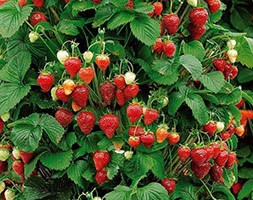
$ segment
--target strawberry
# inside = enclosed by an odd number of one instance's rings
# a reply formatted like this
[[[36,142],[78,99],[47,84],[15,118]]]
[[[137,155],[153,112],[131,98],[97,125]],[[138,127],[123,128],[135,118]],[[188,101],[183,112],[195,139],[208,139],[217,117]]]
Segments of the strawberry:
[[[78,106],[82,107],[86,106],[89,96],[89,90],[87,86],[85,85],[80,85],[82,84],[78,85],[77,85],[74,90],[71,94],[73,100]]]
[[[126,101],[123,91],[119,89],[117,89],[116,92],[116,97],[117,103],[121,106],[123,106],[124,105]]]
[[[43,91],[43,92],[47,92],[50,91],[51,88],[54,82],[54,76],[49,73],[40,73],[40,74],[37,79],[37,82]]]
[[[99,171],[100,171],[109,164],[110,160],[110,154],[108,152],[104,151],[98,151],[94,153],[93,156],[93,161],[95,165],[96,170]]]
[[[6,187],[5,182],[1,181],[0,184],[0,194],[4,191]]]
[[[82,63],[80,59],[76,57],[69,57],[71,58],[67,58],[64,63],[64,66],[66,70],[69,74],[71,78],[75,77],[75,76],[80,69],[82,65]]]
[[[32,0],[32,1],[37,8],[41,8],[43,6],[44,2],[44,0]]]
[[[185,146],[180,146],[178,149],[177,153],[181,162],[185,162],[187,158],[189,158],[191,154],[191,149],[189,147]]]
[[[7,162],[5,161],[0,161],[0,174],[6,170],[7,166]]]
[[[144,134],[143,134],[140,136],[141,140],[141,141],[144,145],[146,148],[150,148],[153,144],[155,141],[155,137],[153,132],[148,132]]]
[[[140,126],[131,126],[128,130],[128,134],[131,136],[142,136],[140,135],[144,134],[144,129]]]
[[[211,146],[207,146],[203,148],[207,151],[207,154],[205,162],[208,162],[212,157],[213,159],[214,154],[214,150],[212,146],[210,145]]]
[[[9,158],[10,154],[9,150],[5,148],[0,148],[0,161],[5,161]]]
[[[242,184],[238,182],[233,184],[231,190],[232,188],[232,193],[235,195],[237,195],[241,189],[242,188]]]
[[[224,167],[228,159],[228,152],[226,150],[222,150],[219,155],[215,158],[215,163],[221,167]]]
[[[208,5],[208,7],[210,11],[212,14],[217,12],[220,8],[221,7],[221,3],[220,0],[216,0],[212,1],[212,3]]]
[[[168,194],[172,194],[174,192],[176,185],[176,181],[172,179],[164,178],[166,179],[161,180],[161,183],[163,187],[167,190]]]
[[[133,151],[125,151],[124,156],[127,160],[130,160],[133,156]]]
[[[106,69],[110,64],[110,60],[109,56],[108,56],[104,54],[101,54],[97,56],[95,60],[95,62],[99,68],[103,71],[107,70]]]
[[[235,132],[235,128],[233,124],[230,124],[227,129],[227,131],[231,134],[229,135],[233,135]]]
[[[93,53],[90,51],[85,51],[83,54],[83,59],[84,59],[86,63],[90,63],[91,62],[93,57]]]
[[[5,125],[2,119],[0,117],[0,135],[3,131],[4,125]]]
[[[214,136],[215,131],[216,133],[217,128],[216,123],[212,121],[209,121],[209,122],[205,124],[202,128],[204,132],[207,132],[209,136]]]
[[[227,131],[223,131],[221,134],[221,137],[223,141],[226,141],[231,138],[231,134]]]
[[[228,154],[228,158],[226,163],[226,167],[227,169],[231,169],[236,161],[236,153],[235,152],[231,152]]]
[[[44,14],[40,12],[34,12],[30,17],[30,22],[32,26],[34,26],[38,23],[41,22],[45,22],[46,21],[46,17],[45,14]]]
[[[15,160],[19,160],[20,158],[20,152],[17,148],[13,148],[12,153],[12,159]]]
[[[167,139],[169,135],[168,131],[168,127],[165,125],[160,125],[158,129],[156,131],[156,135],[157,141],[158,143],[162,143],[165,139]]]
[[[128,140],[128,142],[130,146],[135,148],[139,146],[141,142],[141,141],[140,137],[136,136],[130,136]]]
[[[123,91],[124,93],[124,97],[125,95],[126,100],[128,100],[137,96],[139,92],[139,86],[136,84],[131,84],[127,86],[126,86]]]
[[[83,133],[86,134],[90,134],[93,129],[95,125],[96,119],[95,115],[92,112],[88,111],[84,111],[80,112],[77,118],[77,121],[78,125]]]
[[[174,132],[168,135],[168,141],[170,145],[174,145],[180,141],[180,135],[178,133]]]
[[[180,19],[177,14],[168,14],[166,15],[165,15],[162,19],[164,27],[168,32],[171,36],[172,35],[176,33],[180,23]]]
[[[33,153],[32,152],[28,152],[20,151],[20,157],[23,163],[25,164],[29,163],[29,162],[33,157]]]
[[[133,9],[134,5],[134,4],[133,0],[128,0],[128,1],[125,5],[126,8]]]
[[[62,85],[62,86],[64,90],[65,95],[70,95],[73,91],[75,89],[76,85],[73,80],[69,79],[68,79],[64,81]]]
[[[95,4],[98,4],[102,2],[102,0],[93,0],[91,1]]]
[[[229,78],[232,71],[233,66],[229,63],[227,63],[225,67],[225,69],[223,73],[225,80],[227,80]]]
[[[17,173],[15,174],[22,175],[24,171],[24,164],[20,161],[14,161],[12,165],[12,169]]]
[[[2,5],[6,2],[8,2],[8,0],[0,0],[0,7]]]
[[[127,107],[126,112],[127,117],[128,117],[131,122],[131,123],[135,123],[143,114],[143,110],[141,106],[139,105],[141,104],[136,103],[132,103],[134,104],[131,104]]]
[[[189,14],[189,19],[191,23],[195,26],[202,26],[206,24],[208,17],[208,13],[206,9],[204,8],[195,8],[191,10]]]
[[[169,40],[164,43],[163,44],[163,51],[168,58],[172,58],[174,56],[176,49],[176,47],[174,43],[170,40]]]
[[[238,102],[235,106],[240,109],[242,108],[245,103],[244,99],[243,98],[239,101],[241,102]]]
[[[57,53],[57,58],[63,65],[64,63],[69,57],[69,53],[65,50],[59,50]]]
[[[18,5],[22,7],[23,7],[27,4],[27,0],[18,0]]]
[[[68,102],[69,98],[69,95],[66,95],[64,92],[64,91],[63,87],[58,87],[60,88],[57,88],[56,92],[56,96],[58,99],[59,100],[65,103]]]
[[[74,101],[72,101],[71,106],[74,112],[76,112],[82,109],[82,107],[81,107]]]
[[[158,16],[162,13],[163,9],[163,4],[160,2],[156,2],[152,5],[154,6],[154,10],[153,10],[155,15]]]
[[[4,194],[5,200],[14,200],[15,196],[16,195],[14,190],[9,188],[4,192]]]
[[[117,75],[119,76],[115,76],[114,79],[114,83],[118,89],[123,90],[124,89],[126,85],[124,76],[122,75]]]
[[[152,48],[152,52],[153,51],[158,54],[161,54],[163,50],[163,43],[161,39],[162,38],[158,38],[157,37],[156,42]]]
[[[200,165],[198,165],[194,162],[192,162],[191,165],[191,169],[196,177],[200,179],[203,179],[208,173],[211,167],[211,164],[208,162],[203,163]]]
[[[111,105],[112,102],[115,96],[115,91],[116,89],[114,84],[110,82],[107,82],[107,81],[103,83],[100,87],[100,93],[102,97],[102,98],[105,102],[107,105]]]
[[[208,153],[205,148],[197,147],[195,149],[194,147],[191,151],[191,157],[193,162],[196,163],[197,166],[201,166],[205,161],[206,163],[206,159],[208,155]]]
[[[237,77],[238,73],[238,68],[235,66],[233,66],[231,70],[230,77],[229,75],[230,79],[233,79]]]
[[[91,82],[95,75],[94,71],[92,67],[87,67],[89,68],[81,68],[78,73],[79,78],[83,80],[86,84],[89,84]]]
[[[134,83],[136,78],[136,74],[133,72],[129,71],[124,74],[125,82],[127,85]]]
[[[192,24],[189,24],[189,26],[187,28],[190,33],[191,37],[193,38],[191,39],[198,40],[203,36],[203,35],[206,31],[206,27],[205,26],[201,26],[197,27]]]
[[[227,62],[223,59],[217,59],[213,61],[213,64],[216,69],[217,70],[221,72],[224,72]]]
[[[62,108],[60,108],[60,110],[59,108],[55,114],[55,117],[58,122],[64,127],[66,127],[73,121],[74,117],[73,113],[70,111],[66,109]]]
[[[113,137],[113,135],[118,127],[119,127],[119,122],[120,124],[118,117],[112,114],[107,114],[103,116],[102,116],[99,121],[99,126],[101,129],[106,135],[109,139]]]
[[[70,0],[65,0],[66,5],[68,3],[69,3]]]
[[[147,108],[143,110],[144,116],[144,123],[146,126],[152,124],[159,116],[159,114],[157,110]]]
[[[219,132],[223,131],[225,127],[225,126],[224,122],[217,121],[219,122],[216,123],[217,131]]]
[[[213,181],[218,182],[222,179],[223,172],[223,168],[217,165],[213,165],[215,166],[212,166],[209,172],[210,176]]]
[[[235,133],[240,137],[245,133],[245,129],[243,125],[241,125],[235,128]]]
[[[95,181],[96,179],[97,184],[99,184],[99,185],[107,181],[109,181],[107,174],[107,171],[105,170],[101,170],[103,171],[98,171],[95,176]]]
[[[160,23],[159,21],[160,29],[160,36],[163,36],[165,31],[165,30],[162,20]]]

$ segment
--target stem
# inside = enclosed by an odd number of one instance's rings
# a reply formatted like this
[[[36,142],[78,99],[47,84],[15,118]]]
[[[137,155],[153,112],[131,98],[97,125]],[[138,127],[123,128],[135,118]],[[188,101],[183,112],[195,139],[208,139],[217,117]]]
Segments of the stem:
[[[51,12],[52,12],[54,16],[57,21],[60,21],[60,19],[58,15],[54,9],[55,8],[51,7],[49,8]]]
[[[211,192],[203,180],[200,179],[200,180],[208,192],[210,196],[213,200],[217,200],[212,194]]]

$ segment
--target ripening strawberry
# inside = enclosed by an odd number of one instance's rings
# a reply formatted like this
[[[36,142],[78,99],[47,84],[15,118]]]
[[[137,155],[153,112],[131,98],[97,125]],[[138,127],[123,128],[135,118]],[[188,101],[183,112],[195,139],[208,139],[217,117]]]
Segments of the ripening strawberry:
[[[128,135],[131,136],[142,136],[140,135],[144,134],[144,130],[143,127],[139,126],[131,126],[128,130]]]
[[[216,133],[217,128],[216,123],[212,121],[210,121],[207,123],[202,127],[203,131],[208,133],[208,135],[213,136],[214,136],[215,131]]]
[[[240,137],[245,133],[245,129],[243,125],[241,125],[235,128],[235,133]]]
[[[141,135],[140,137],[141,141],[144,145],[146,148],[150,148],[153,144],[155,141],[155,137],[153,132],[148,132],[146,133]]]
[[[224,72],[225,68],[227,64],[227,62],[223,59],[217,59],[213,61],[213,65],[216,69],[217,70],[221,72]]]
[[[116,115],[112,114],[107,114],[103,116],[102,116],[99,121],[99,126],[101,129],[106,135],[110,140],[113,136],[117,128],[118,128],[120,123],[118,117]]]
[[[157,37],[156,42],[152,48],[152,52],[153,51],[158,54],[161,54],[163,50],[163,43],[161,39],[162,38],[158,38]]]
[[[212,1],[212,3],[208,5],[208,7],[210,11],[212,14],[217,12],[220,8],[221,7],[221,3],[220,0],[216,0]]]
[[[98,151],[94,153],[93,156],[93,160],[95,167],[97,171],[100,171],[109,164],[110,160],[110,154],[106,151]]]
[[[145,110],[145,107],[143,112],[144,114],[144,120],[143,118],[144,123],[146,126],[152,124],[159,116],[159,115],[158,111],[154,109],[146,108]]]
[[[156,2],[152,5],[154,6],[154,10],[153,10],[155,15],[157,16],[161,15],[161,14],[163,10],[163,4],[160,2]]]
[[[141,141],[140,137],[136,136],[130,136],[128,140],[128,144],[132,147],[134,148],[138,147],[141,143]]]
[[[23,7],[27,4],[27,0],[18,0],[18,5],[22,7]]]
[[[82,109],[82,107],[78,105],[75,101],[72,101],[71,104],[71,106],[74,112],[76,112]]]
[[[94,114],[92,112],[88,111],[84,111],[80,112],[77,118],[77,121],[78,125],[83,133],[86,134],[90,134],[94,127],[96,122],[96,118]]]
[[[210,171],[211,165],[209,162],[206,162],[200,165],[198,165],[194,162],[192,162],[191,165],[191,169],[196,177],[200,179],[203,179],[208,173]]]
[[[67,58],[64,63],[64,66],[66,70],[69,74],[71,78],[75,77],[75,76],[80,69],[81,69],[82,63],[80,59],[76,57],[69,57],[71,58]]]
[[[78,73],[79,78],[83,80],[86,84],[89,84],[91,82],[95,75],[95,73],[92,67],[88,67],[86,68],[81,68]]]
[[[59,108],[55,114],[55,117],[58,122],[64,127],[66,127],[73,121],[74,117],[73,113],[70,111],[66,109],[62,108],[60,110]]]
[[[107,175],[107,171],[105,170],[101,170],[103,171],[98,171],[95,176],[95,179],[98,185],[99,185],[107,181],[109,181],[109,179]]]
[[[104,54],[101,54],[97,56],[95,60],[95,62],[99,68],[103,71],[105,71],[110,64],[110,60],[109,56]]]
[[[116,89],[114,84],[110,82],[107,81],[103,83],[100,87],[100,93],[102,98],[107,105],[111,105],[112,102],[115,96]]]
[[[174,56],[176,49],[176,47],[174,43],[172,42],[174,41],[169,40],[163,43],[163,51],[165,55],[169,58],[172,58]]]
[[[172,179],[164,178],[166,179],[161,180],[161,182],[162,186],[166,189],[169,195],[173,193],[176,187],[176,181]]]
[[[202,26],[206,24],[208,17],[208,13],[206,9],[204,8],[195,8],[191,10],[189,14],[189,19],[191,23],[195,26]]]
[[[63,87],[59,87],[58,89],[57,87],[56,94],[57,99],[65,103],[68,102],[70,96],[65,94]]]
[[[193,38],[191,39],[198,40],[203,36],[203,35],[206,31],[206,27],[204,26],[199,26],[199,27],[192,25],[194,24],[189,24],[189,26],[187,28],[190,33],[191,37]]]
[[[34,12],[30,17],[30,22],[32,26],[34,26],[38,23],[41,22],[45,22],[46,21],[46,17],[45,14],[44,14],[40,12]]]
[[[215,166],[212,166],[209,172],[210,176],[213,181],[218,182],[221,180],[223,173],[223,168],[217,165],[213,165]]]
[[[24,172],[24,164],[20,161],[14,161],[12,165],[12,169],[17,173],[15,174],[22,175]]]
[[[162,143],[164,140],[168,138],[169,134],[167,125],[161,124],[163,125],[160,125],[158,129],[156,131],[156,138],[158,143]]]
[[[47,92],[50,91],[51,88],[54,83],[54,77],[53,75],[49,73],[43,73],[45,72],[41,73],[40,74],[37,79],[37,82],[39,86],[40,86],[43,91],[43,92]]]
[[[2,5],[6,2],[8,2],[8,0],[0,0],[0,7]]]
[[[122,75],[117,75],[119,76],[115,76],[114,79],[114,83],[118,89],[123,90],[124,89],[126,85],[125,81],[125,77]]]
[[[125,104],[126,100],[126,99],[122,90],[118,89],[116,91],[116,97],[117,103],[121,106],[123,106]]]
[[[140,118],[143,114],[143,109],[140,104],[136,103],[132,103],[134,104],[131,104],[127,107],[126,112],[127,117],[128,117],[131,122],[131,123],[135,123],[136,121],[140,119]]]
[[[191,154],[191,149],[189,147],[185,146],[180,146],[178,149],[177,153],[181,162],[185,162],[187,158],[189,158]]]
[[[128,100],[137,96],[139,92],[139,86],[136,84],[129,84],[131,85],[127,85],[124,89],[123,91],[125,96],[126,100]]]
[[[176,132],[172,132],[174,133],[170,133],[168,137],[168,141],[170,145],[174,145],[178,143],[180,140],[180,135]]]
[[[25,164],[29,163],[29,162],[33,157],[33,153],[32,152],[28,152],[20,151],[20,157],[23,163]]]
[[[178,28],[180,24],[180,19],[177,14],[169,14],[165,15],[162,19],[164,27],[168,32],[171,36],[172,35],[176,33]]]
[[[75,89],[76,85],[74,81],[70,79],[68,79],[64,81],[62,85],[65,95],[70,95],[73,91]]]

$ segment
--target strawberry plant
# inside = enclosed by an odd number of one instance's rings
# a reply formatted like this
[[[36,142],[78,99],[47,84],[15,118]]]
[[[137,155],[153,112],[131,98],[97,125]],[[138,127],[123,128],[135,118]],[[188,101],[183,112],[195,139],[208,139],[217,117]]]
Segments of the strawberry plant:
[[[238,24],[233,24],[237,30],[230,30],[220,21],[227,8],[221,0],[171,1],[154,2],[135,0],[116,0],[26,1],[9,0],[0,2],[1,41],[0,80],[0,130],[1,134],[0,159],[0,192],[4,199],[102,199],[110,200],[119,199],[151,199],[155,200],[180,199],[235,199],[232,193],[239,189],[234,185],[238,181],[238,165],[236,153],[238,137],[242,137],[245,133],[247,119],[253,118],[251,114],[239,107],[243,98],[247,104],[253,104],[251,92],[242,90],[238,68],[245,64],[245,71],[252,67],[252,39],[243,34]],[[239,155],[248,161],[249,158],[239,151]],[[243,191],[251,184],[250,179]],[[244,198],[248,195],[238,193]]]

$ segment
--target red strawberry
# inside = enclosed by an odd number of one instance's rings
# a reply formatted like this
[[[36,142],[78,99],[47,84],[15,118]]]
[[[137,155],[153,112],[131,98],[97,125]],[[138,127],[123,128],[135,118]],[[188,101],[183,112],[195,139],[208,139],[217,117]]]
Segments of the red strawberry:
[[[126,87],[123,91],[126,98],[126,100],[128,100],[137,96],[139,92],[139,86],[136,84],[131,84],[127,86]]]
[[[208,7],[211,13],[215,13],[220,9],[221,5],[221,4],[220,0],[216,0],[211,3],[213,4],[209,4]]]
[[[4,125],[5,125],[2,119],[0,117],[0,135],[3,131]]]
[[[30,22],[32,26],[34,26],[38,23],[41,22],[45,22],[46,21],[46,17],[45,14],[44,14],[40,12],[34,12],[30,17]]]
[[[134,5],[134,4],[133,0],[128,0],[128,1],[125,5],[126,9],[127,8],[133,9]]]
[[[210,176],[213,181],[218,182],[222,179],[223,172],[223,168],[217,165],[213,165],[215,166],[212,166],[209,172]]]
[[[153,123],[159,116],[159,114],[157,110],[146,108],[148,109],[144,109],[144,123],[145,125],[149,125]]]
[[[84,134],[90,134],[93,129],[95,125],[96,119],[95,115],[92,112],[88,111],[83,111],[81,112],[80,112],[77,118],[77,122],[81,130]]]
[[[194,8],[194,10],[193,8],[189,14],[189,19],[191,23],[195,26],[201,26],[205,25],[208,18],[208,13],[206,9],[204,8]]]
[[[102,98],[108,106],[109,105],[112,103],[112,102],[115,96],[115,91],[116,89],[114,84],[109,82],[104,82],[100,87],[100,93],[102,97]]]
[[[225,67],[225,69],[223,73],[225,80],[227,80],[230,76],[232,72],[233,68],[233,66],[231,64],[227,63]]]
[[[172,179],[171,179],[166,178],[162,180],[161,183],[163,187],[167,190],[168,194],[172,194],[174,192],[176,185],[176,181]]]
[[[231,70],[230,76],[228,76],[232,79],[236,78],[238,74],[238,68],[235,66],[233,66]]]
[[[55,114],[55,117],[58,122],[64,127],[66,127],[73,121],[74,117],[73,113],[70,111],[66,109],[62,108],[60,110],[59,108]]]
[[[6,170],[7,166],[7,162],[5,161],[0,161],[0,174]]]
[[[162,19],[164,27],[168,32],[171,36],[172,35],[176,33],[180,23],[180,19],[177,14],[168,14],[166,15],[165,15]]]
[[[126,112],[126,114],[129,119],[132,123],[135,123],[143,114],[143,110],[141,106],[139,105],[141,104],[136,103],[132,103],[134,104],[131,104],[127,107]]]
[[[117,89],[116,92],[116,97],[117,103],[121,106],[123,106],[124,105],[126,101],[123,91],[119,89]]]
[[[114,83],[118,89],[124,90],[122,89],[124,89],[126,85],[124,76],[122,75],[117,75],[119,76],[115,76],[114,79]]]
[[[181,162],[185,162],[187,158],[189,158],[191,154],[191,149],[189,147],[185,146],[180,146],[178,149],[177,153]]]
[[[208,162],[203,163],[200,165],[198,165],[194,162],[192,162],[191,165],[191,169],[194,173],[197,178],[202,179],[207,175],[211,167],[211,164]]]
[[[212,157],[213,159],[214,154],[214,150],[212,146],[207,146],[205,147],[204,147],[207,152],[206,161],[204,162],[208,162]]]
[[[22,7],[23,7],[27,4],[27,0],[18,0],[18,5]]]
[[[59,100],[65,103],[68,102],[69,98],[69,95],[66,95],[64,91],[63,87],[59,87],[56,91],[56,95]]]
[[[240,109],[242,108],[245,102],[243,98],[242,98],[239,103],[238,102],[235,106]]]
[[[8,2],[8,0],[0,0],[0,7],[2,5],[6,2]]]
[[[95,62],[99,68],[103,71],[107,70],[106,69],[110,64],[110,60],[109,56],[108,56],[104,54],[101,54],[97,56],[95,60]]]
[[[102,0],[93,0],[91,1],[95,4],[98,4],[102,2]]]
[[[77,85],[74,90],[71,94],[73,100],[78,106],[82,107],[86,106],[89,96],[89,90],[87,86],[85,85]]]
[[[152,49],[155,53],[160,54],[162,53],[163,49],[163,43],[161,39],[162,38],[157,38],[155,45],[152,47]]]
[[[223,59],[217,59],[213,61],[213,64],[216,69],[217,70],[221,72],[224,72],[227,62]]]
[[[174,56],[176,49],[176,47],[174,43],[170,40],[169,40],[164,43],[163,44],[163,51],[168,58],[172,58]]]
[[[160,36],[163,36],[165,31],[164,26],[162,20],[160,23],[159,21],[160,29]]]
[[[144,129],[140,126],[131,126],[128,130],[128,134],[131,136],[142,136],[140,135],[144,134]]]
[[[141,142],[141,141],[140,137],[136,136],[130,136],[128,140],[128,142],[130,146],[135,148],[139,146]]]
[[[140,136],[141,140],[141,141],[144,145],[146,148],[150,148],[153,144],[155,141],[155,137],[153,132],[148,132],[144,134],[143,134]]]
[[[217,129],[216,123],[212,121],[210,121],[204,125],[202,129],[203,129],[203,131],[208,133],[208,135],[213,136]]]
[[[206,31],[206,27],[205,26],[201,26],[197,27],[191,24],[189,24],[189,26],[187,28],[190,33],[191,37],[193,38],[191,39],[198,40],[203,36],[203,35]]]
[[[85,68],[81,68],[78,73],[78,75],[80,78],[81,79],[87,84],[89,84],[91,82],[95,75],[94,71],[92,67],[89,67]]]
[[[231,189],[232,189],[232,191],[234,195],[238,194],[242,187],[242,184],[238,182],[236,183],[234,183]]]
[[[35,5],[37,8],[41,8],[43,6],[44,2],[44,0],[32,0],[32,1]]]
[[[109,164],[110,160],[110,154],[108,152],[104,151],[98,151],[94,153],[93,156],[93,161],[95,165],[96,170],[99,171],[100,171]]]
[[[170,134],[169,133],[168,140],[168,141],[170,145],[174,145],[180,141],[180,135],[178,133],[174,132]]]
[[[162,13],[163,9],[163,4],[160,2],[156,2],[153,4],[154,8],[154,13],[157,17],[158,16]]]
[[[14,161],[12,165],[12,169],[17,173],[15,174],[22,175],[24,172],[24,164],[20,161]]]
[[[69,57],[71,58],[67,58],[64,63],[64,66],[66,70],[69,74],[71,77],[71,78],[75,77],[75,76],[80,69],[82,65],[82,63],[80,59],[76,57]]]
[[[221,151],[220,143],[211,143],[210,145],[213,147],[214,153],[213,157],[214,159],[217,158],[218,154],[219,155]]]
[[[220,167],[224,167],[228,159],[228,152],[225,150],[221,151],[220,153],[215,160],[216,164],[220,166]]]
[[[169,134],[167,125],[162,125],[164,124],[160,125],[159,126],[159,127],[156,131],[156,138],[158,143],[162,143],[164,140],[168,138]]]
[[[43,91],[46,92],[50,91],[51,88],[54,83],[54,76],[49,73],[40,73],[40,74],[37,79],[37,82]]]
[[[231,169],[236,161],[236,153],[235,152],[231,152],[228,154],[228,158],[226,164],[226,168]]]
[[[20,151],[20,157],[23,163],[25,164],[29,163],[29,162],[33,157],[33,153],[32,152],[28,152]]]
[[[207,159],[206,159],[208,155],[208,153],[205,148],[193,148],[191,151],[191,157],[193,162],[196,163],[197,166],[201,166],[204,162],[206,162]]]
[[[95,181],[96,179],[97,184],[99,184],[99,185],[107,181],[109,181],[107,174],[107,171],[105,170],[101,170],[103,171],[98,171],[95,176]]]
[[[102,116],[99,121],[99,126],[104,133],[105,133],[108,138],[112,138],[114,133],[115,133],[116,130],[119,126],[119,122],[120,124],[118,117],[112,114],[107,114],[103,116]]]
[[[66,5],[68,3],[69,3],[70,0],[65,0]]]
[[[227,131],[223,131],[221,134],[221,137],[223,141],[226,141],[231,138],[231,134]]]

